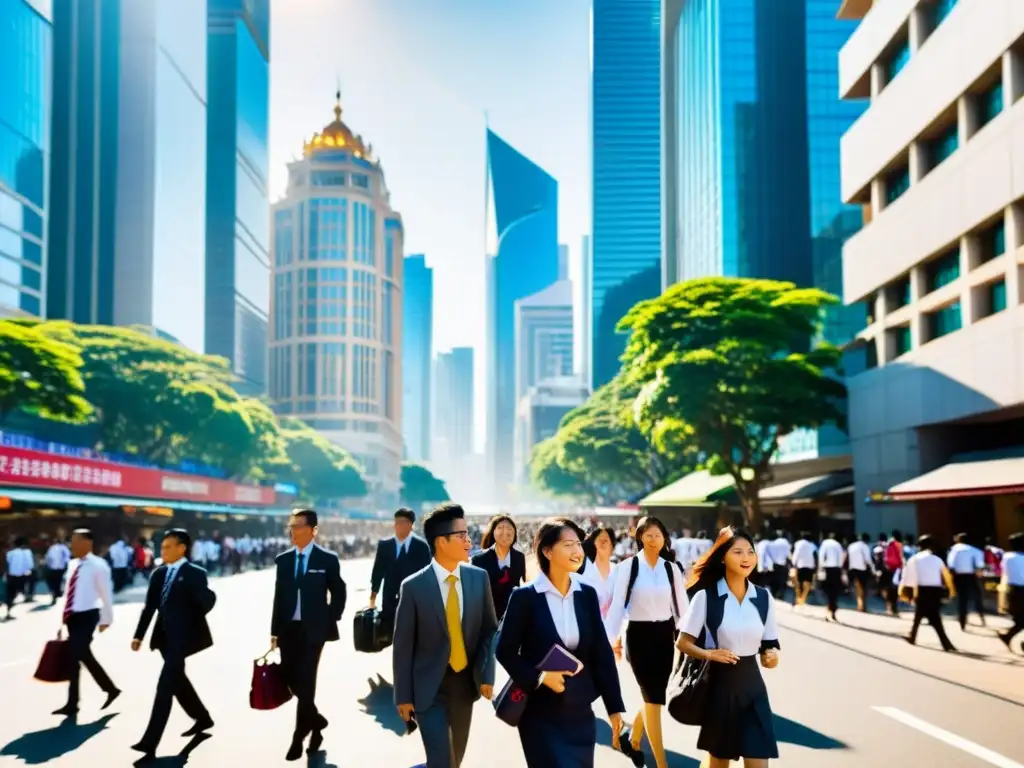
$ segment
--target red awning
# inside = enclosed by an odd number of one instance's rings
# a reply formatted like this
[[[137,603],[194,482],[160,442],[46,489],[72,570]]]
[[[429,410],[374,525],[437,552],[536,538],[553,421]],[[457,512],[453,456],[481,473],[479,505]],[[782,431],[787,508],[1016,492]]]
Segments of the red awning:
[[[890,501],[911,501],[932,499],[1013,494],[1024,493],[1024,456],[983,456],[975,455],[957,458],[945,465],[918,477],[899,484],[889,490],[888,495]]]

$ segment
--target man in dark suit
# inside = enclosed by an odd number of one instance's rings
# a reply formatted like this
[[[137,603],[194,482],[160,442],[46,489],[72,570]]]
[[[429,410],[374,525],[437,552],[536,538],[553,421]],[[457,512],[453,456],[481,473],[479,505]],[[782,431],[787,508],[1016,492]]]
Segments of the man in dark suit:
[[[311,509],[296,509],[290,514],[289,527],[293,548],[276,557],[276,579],[271,622],[271,647],[280,649],[283,670],[290,689],[297,699],[296,724],[291,745],[286,757],[290,762],[301,759],[305,737],[310,736],[308,754],[314,754],[322,743],[322,732],[329,723],[314,705],[319,661],[325,642],[339,640],[338,623],[342,616],[346,599],[346,586],[340,574],[340,563],[336,554],[315,545],[318,521],[316,512]]]
[[[370,608],[376,607],[376,600],[383,584],[383,596],[381,608],[380,625],[387,628],[388,635],[392,634],[400,587],[405,578],[426,567],[431,561],[430,549],[425,540],[412,533],[416,513],[407,508],[399,508],[394,515],[395,536],[379,540],[371,576]]]
[[[395,702],[404,721],[416,717],[424,744],[427,768],[459,768],[465,753],[474,705],[481,695],[490,700],[495,676],[495,662],[492,646],[497,624],[488,575],[484,570],[468,563],[471,543],[463,509],[458,504],[446,503],[433,510],[424,521],[424,533],[434,557],[429,565],[402,582],[396,617],[393,655]]]
[[[213,720],[186,675],[185,663],[187,658],[212,646],[213,642],[206,616],[215,605],[217,595],[209,588],[206,570],[187,562],[186,555],[191,549],[191,537],[183,529],[171,529],[166,532],[161,545],[162,566],[155,571],[150,580],[145,604],[131,645],[133,651],[138,651],[151,621],[156,616],[151,642],[152,649],[161,651],[164,662],[158,681],[149,724],[141,740],[131,747],[149,757],[153,757],[169,718],[173,699],[177,699],[182,708],[195,722],[182,736],[195,736],[213,727]]]

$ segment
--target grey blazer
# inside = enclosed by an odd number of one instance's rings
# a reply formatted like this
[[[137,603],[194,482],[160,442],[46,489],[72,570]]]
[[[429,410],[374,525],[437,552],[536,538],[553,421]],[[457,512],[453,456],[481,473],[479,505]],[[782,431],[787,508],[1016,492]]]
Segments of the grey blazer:
[[[394,691],[396,704],[412,703],[416,711],[424,711],[433,705],[448,665],[450,653],[450,641],[444,604],[438,580],[431,564],[405,579],[401,585],[395,623],[393,653]],[[464,562],[460,567],[463,608],[462,627],[469,665],[473,672],[475,691],[474,701],[479,698],[479,686],[495,684],[495,662],[493,643],[497,623],[488,574],[482,569]]]

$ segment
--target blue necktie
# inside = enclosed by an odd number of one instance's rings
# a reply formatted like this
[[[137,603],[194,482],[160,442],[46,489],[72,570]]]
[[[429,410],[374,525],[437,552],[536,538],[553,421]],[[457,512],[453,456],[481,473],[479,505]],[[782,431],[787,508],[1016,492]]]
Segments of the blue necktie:
[[[161,599],[161,607],[165,604],[172,586],[174,574],[176,573],[176,569],[168,569],[165,582],[162,588]]]
[[[297,579],[304,575],[304,553],[298,552],[297,556],[296,577]]]

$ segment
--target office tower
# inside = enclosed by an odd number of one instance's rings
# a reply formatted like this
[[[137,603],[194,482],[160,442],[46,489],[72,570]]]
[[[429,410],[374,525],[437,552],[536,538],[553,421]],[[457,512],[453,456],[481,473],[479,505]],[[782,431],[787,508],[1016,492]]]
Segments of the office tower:
[[[397,504],[402,454],[401,431],[403,228],[400,215],[392,209],[382,167],[369,145],[343,121],[339,92],[332,122],[304,144],[302,158],[290,163],[286,196],[272,207],[272,275],[269,392],[276,413],[302,419],[355,456],[362,466],[378,507]]]
[[[515,302],[540,290],[558,279],[557,203],[558,187],[556,180],[492,131],[487,130],[487,139],[486,307],[487,315],[487,450],[489,474],[499,501],[508,488],[512,475],[515,409]]]
[[[434,365],[433,412],[433,464],[439,473],[449,484],[449,492],[454,496],[461,485],[466,488],[467,475],[474,474],[466,465],[473,453],[474,425],[474,350],[468,347],[460,347],[438,354]]]
[[[80,0],[54,4],[54,92],[47,284],[47,316],[80,322],[143,326],[155,334],[201,351],[205,345],[205,285],[207,90],[207,0],[162,3],[121,0]]]
[[[43,282],[47,250],[47,178],[50,159],[52,43],[51,21],[42,5],[24,0],[9,0],[0,5],[0,89],[4,92],[0,99],[0,316],[43,316],[45,309]]]
[[[635,303],[661,294],[661,185],[660,92],[661,0],[594,0],[592,22],[592,124],[593,178],[591,326],[592,333],[590,383],[595,389],[615,377],[626,338],[615,330],[619,321]]]
[[[843,201],[863,207],[863,226],[842,248],[845,303],[868,305],[860,332],[865,370],[848,375],[850,436],[855,470],[858,530],[922,530],[944,542],[961,529],[1002,539],[1019,526],[1024,424],[1024,318],[1020,250],[1024,243],[1024,178],[1017,170],[1024,122],[1024,6],[1017,0],[872,2],[844,0],[840,17],[860,22],[839,57],[839,88],[843,98],[871,100],[865,114],[842,136],[842,186]]]
[[[270,296],[270,221],[268,191],[269,163],[268,140],[269,96],[269,0],[208,0],[208,73],[206,183],[205,352],[227,357],[239,379],[239,387],[250,393],[262,393],[265,388],[268,313]]]
[[[530,387],[518,404],[516,418],[516,443],[514,473],[515,481],[522,486],[530,485],[530,461],[533,450],[538,443],[555,435],[564,417],[571,411],[583,404],[589,395],[589,390],[575,376],[555,379],[549,379]]]
[[[570,259],[569,246],[566,244],[559,244],[558,249],[558,280],[569,280],[569,257]]]
[[[425,462],[431,457],[431,426],[430,415],[431,405],[433,297],[433,269],[427,266],[424,255],[410,255],[404,261],[403,322],[402,345],[402,431],[406,459],[417,462]]]
[[[589,388],[591,364],[591,313],[592,307],[591,292],[592,261],[590,250],[590,236],[584,235],[581,241],[579,279],[573,282],[573,297],[574,361],[573,368],[574,374],[584,386]]]

